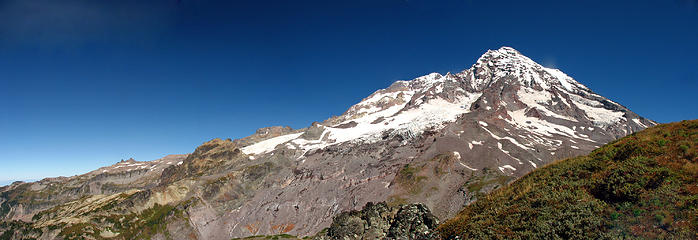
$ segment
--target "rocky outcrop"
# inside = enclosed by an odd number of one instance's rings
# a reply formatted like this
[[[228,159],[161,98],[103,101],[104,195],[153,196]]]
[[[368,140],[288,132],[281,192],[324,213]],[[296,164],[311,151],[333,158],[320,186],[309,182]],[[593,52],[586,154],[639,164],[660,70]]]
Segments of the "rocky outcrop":
[[[235,161],[243,160],[247,157],[242,153],[234,142],[230,140],[223,140],[217,138],[204,143],[195,149],[195,151],[177,165],[173,165],[166,168],[159,179],[159,185],[164,186],[185,178],[194,176],[198,176],[226,171],[226,167],[231,165]]]
[[[287,126],[273,126],[271,127],[267,127],[261,128],[256,130],[254,134],[244,138],[232,140],[234,145],[242,147],[246,146],[271,138],[283,135],[292,133],[297,131]]]
[[[359,240],[382,239],[432,239],[436,236],[433,231],[438,225],[438,220],[424,204],[409,204],[391,207],[384,202],[376,204],[369,202],[360,211],[350,211],[341,213],[334,218],[330,227],[317,235],[314,239],[319,240]]]

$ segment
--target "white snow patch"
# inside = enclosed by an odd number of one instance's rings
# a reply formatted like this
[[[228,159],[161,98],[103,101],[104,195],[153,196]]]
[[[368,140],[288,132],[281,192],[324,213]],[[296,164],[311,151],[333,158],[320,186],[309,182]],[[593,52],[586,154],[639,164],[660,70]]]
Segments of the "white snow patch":
[[[557,69],[555,69],[547,68],[543,67],[544,70],[551,75],[556,78],[559,82],[566,90],[571,91],[573,90],[572,85],[569,81],[571,78],[561,71]]]
[[[507,154],[509,154],[509,152],[503,149],[502,146],[501,142],[497,142],[498,148],[503,152]]]
[[[468,169],[473,171],[477,171],[477,169],[470,167],[467,165],[461,162],[459,162],[461,166],[462,166]]]
[[[486,131],[494,138],[498,140],[503,140],[501,139],[507,140],[511,142],[517,146],[525,150],[533,150],[533,148],[526,146],[520,143],[515,139],[511,137],[508,136],[504,137],[500,137],[496,135],[486,128],[485,127],[481,127]],[[501,146],[501,143],[497,143],[500,144]],[[475,143],[474,141],[473,143]]]
[[[516,171],[516,168],[513,167],[509,165],[504,165],[500,167],[497,168],[501,171],[504,172],[504,169],[510,169],[512,171]]]
[[[572,101],[576,106],[584,111],[589,118],[593,121],[595,125],[602,125],[604,126],[613,124],[619,122],[623,117],[624,113],[620,111],[615,111],[604,108],[603,104],[597,101],[593,100],[586,99],[576,95],[570,95],[570,98],[574,101]],[[593,130],[593,127],[588,129]]]
[[[649,128],[638,119],[632,119],[632,121],[633,121],[640,126],[644,128]]]
[[[572,145],[571,148],[575,149],[579,149],[579,147]]]
[[[516,92],[520,100],[529,107],[534,108],[538,110],[543,114],[552,117],[571,121],[578,122],[577,119],[571,117],[558,114],[552,111],[547,108],[548,102],[552,97],[551,93],[547,91],[538,91],[533,89],[527,88],[521,88]]]
[[[392,129],[399,129],[406,132],[409,135],[416,135],[421,133],[425,129],[433,127],[441,127],[444,123],[455,121],[459,115],[469,112],[468,108],[482,93],[472,93],[472,94],[460,97],[454,102],[439,98],[429,100],[415,108],[404,110],[404,105],[396,105],[387,109],[371,114],[347,121],[355,121],[357,125],[350,128],[338,128],[326,127],[329,132],[327,138],[335,141],[331,144],[337,144],[349,141],[364,141],[369,142],[378,141],[382,132]],[[382,124],[370,124],[380,117],[384,118]]]
[[[252,154],[256,155],[261,154],[272,151],[276,148],[277,145],[284,143],[297,138],[304,133],[296,133],[294,134],[289,134],[276,137],[259,142],[241,149],[244,153],[249,155]]]
[[[535,133],[543,135],[549,137],[553,137],[553,134],[556,134],[568,137],[573,138],[581,139],[587,141],[596,142],[585,135],[581,137],[577,135],[576,131],[566,126],[556,124],[533,117],[525,116],[525,110],[521,109],[509,113],[513,120],[506,120],[507,122],[520,128]]]
[[[460,160],[461,158],[461,156],[459,152],[455,151],[453,153],[456,158]]]
[[[535,168],[537,168],[537,166],[534,162],[530,161],[528,162]]]
[[[497,142],[497,145],[500,151],[501,151],[510,157],[514,159],[520,164],[522,164],[521,160],[513,156],[509,153],[509,151],[504,150],[502,147],[502,146],[501,142]]]

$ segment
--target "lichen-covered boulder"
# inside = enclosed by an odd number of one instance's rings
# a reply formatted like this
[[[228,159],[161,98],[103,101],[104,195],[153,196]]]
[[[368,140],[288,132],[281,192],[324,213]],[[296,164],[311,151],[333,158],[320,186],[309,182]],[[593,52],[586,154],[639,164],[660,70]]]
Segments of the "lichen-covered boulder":
[[[375,204],[370,202],[360,211],[355,210],[341,213],[335,217],[330,227],[316,236],[315,240],[327,240],[331,239],[352,240],[385,239],[432,239],[433,235],[433,231],[438,225],[438,220],[424,204],[409,204],[392,207],[383,202]]]

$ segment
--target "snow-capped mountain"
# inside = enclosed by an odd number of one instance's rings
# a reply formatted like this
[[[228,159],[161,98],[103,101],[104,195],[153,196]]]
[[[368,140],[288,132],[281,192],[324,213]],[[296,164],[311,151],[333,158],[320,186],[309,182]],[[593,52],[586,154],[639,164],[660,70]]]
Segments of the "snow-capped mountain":
[[[370,143],[384,139],[384,134],[400,135],[407,139],[418,135],[428,129],[440,129],[469,113],[476,118],[481,118],[483,127],[489,122],[525,132],[522,137],[528,145],[518,144],[518,148],[529,149],[538,143],[552,150],[561,146],[555,137],[565,137],[595,145],[656,124],[635,114],[624,107],[595,93],[558,69],[545,68],[510,47],[503,47],[497,50],[487,51],[471,68],[456,74],[445,74],[433,73],[408,81],[397,81],[388,88],[379,90],[350,108],[342,115],[314,126],[323,130],[318,139],[310,140],[301,137],[302,133],[294,133],[270,139],[242,148],[243,152],[253,155],[272,151],[280,144],[285,143],[287,148],[303,150],[299,157],[312,150],[347,142]]]
[[[342,115],[316,124],[308,128],[264,140],[241,148],[250,159],[289,158],[296,172],[287,178],[286,182],[268,195],[259,195],[230,216],[252,222],[269,222],[270,218],[256,213],[260,209],[273,208],[276,214],[271,222],[306,222],[312,218],[309,225],[291,232],[298,234],[311,233],[327,225],[327,217],[344,210],[358,208],[368,201],[425,202],[441,218],[453,216],[463,205],[475,199],[478,193],[469,191],[462,186],[474,179],[490,179],[495,174],[500,179],[513,179],[554,160],[584,154],[614,139],[656,124],[652,121],[641,117],[622,106],[595,93],[560,70],[543,67],[512,48],[503,47],[483,54],[472,67],[456,74],[433,73],[407,81],[397,81],[387,88],[379,90],[351,107]],[[230,230],[234,237],[253,233],[246,229],[233,226]],[[415,171],[411,177],[400,176],[403,170]],[[446,175],[434,174],[435,170],[448,171]],[[409,181],[418,181],[418,188]],[[495,182],[486,187],[497,187]]]
[[[199,239],[226,239],[253,235],[286,233],[303,236],[315,233],[329,225],[333,216],[345,210],[357,209],[369,202],[386,201],[390,204],[423,202],[441,219],[449,218],[481,194],[489,191],[554,160],[584,154],[610,141],[657,124],[632,112],[623,106],[599,95],[559,70],[543,67],[512,48],[503,47],[485,52],[470,68],[454,74],[433,73],[407,81],[397,81],[387,88],[379,90],[351,107],[343,114],[298,130],[281,127],[262,128],[252,136],[232,141],[216,139],[202,145],[184,159],[160,160],[157,164],[123,163],[68,180],[58,179],[2,188],[0,202],[7,211],[0,213],[3,219],[30,219],[37,214],[35,226],[67,226],[78,223],[95,223],[94,231],[108,231],[98,227],[100,219],[162,206],[173,206],[177,211],[164,228],[169,236],[194,236]],[[60,200],[18,203],[9,197],[16,191],[31,192],[33,189],[64,193]],[[147,172],[152,167],[159,177],[153,180],[152,174],[127,175],[141,180],[127,180],[121,171],[127,168]],[[114,189],[127,189],[126,182],[148,183],[127,191],[113,193]],[[119,229],[113,225],[107,234],[132,233],[133,229]],[[95,201],[70,202],[88,196]],[[88,210],[71,213],[76,208]]]

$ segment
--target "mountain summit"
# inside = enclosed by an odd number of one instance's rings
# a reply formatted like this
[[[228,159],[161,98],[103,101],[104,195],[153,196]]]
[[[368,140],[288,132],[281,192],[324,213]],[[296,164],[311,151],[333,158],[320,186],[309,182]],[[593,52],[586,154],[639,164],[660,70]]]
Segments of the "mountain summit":
[[[578,89],[588,90],[588,89],[560,71],[556,69],[552,69],[543,67],[514,49],[509,47],[503,47],[497,50],[490,50],[483,54],[470,71],[472,74],[470,80],[470,86],[476,90],[481,90],[489,86],[495,81],[499,80],[503,77],[512,76],[516,78],[508,78],[509,81],[516,80],[525,86],[541,88],[546,90],[555,87],[561,87],[568,91],[574,91]],[[497,73],[492,77],[488,77],[493,73]]]
[[[369,202],[387,201],[389,205],[408,203],[425,203],[440,220],[454,216],[458,211],[484,194],[554,160],[586,154],[610,141],[657,124],[632,112],[624,106],[597,94],[561,71],[543,67],[511,47],[485,52],[470,68],[455,74],[433,73],[407,81],[397,81],[388,87],[375,92],[340,115],[298,130],[285,127],[271,127],[258,130],[254,135],[234,141],[215,139],[200,146],[190,155],[171,156],[153,163],[136,162],[119,164],[83,175],[69,178],[50,179],[0,188],[0,218],[7,220],[24,220],[32,223],[24,226],[31,236],[44,239],[91,235],[125,239],[152,236],[192,239],[225,239],[263,234],[311,235],[330,225],[332,217],[345,210],[357,209]]]

